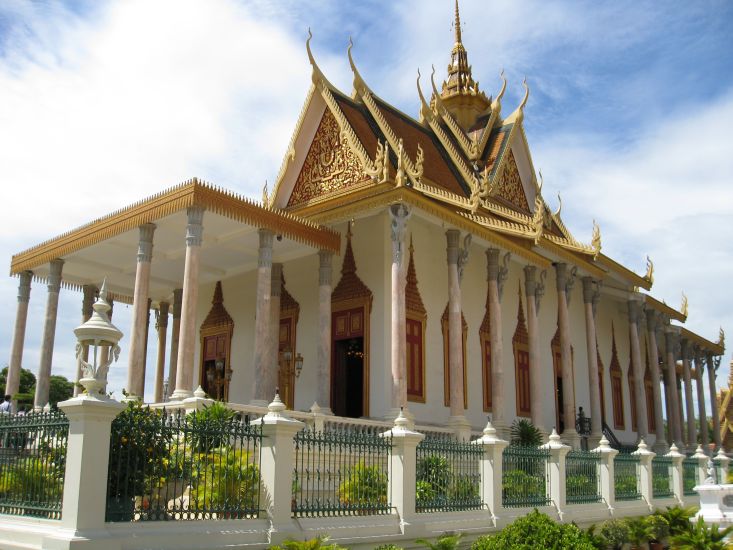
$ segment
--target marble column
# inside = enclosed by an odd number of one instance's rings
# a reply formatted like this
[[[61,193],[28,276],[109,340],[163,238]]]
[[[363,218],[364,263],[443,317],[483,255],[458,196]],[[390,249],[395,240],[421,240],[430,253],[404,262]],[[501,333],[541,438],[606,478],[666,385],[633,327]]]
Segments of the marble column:
[[[170,305],[168,302],[160,302],[159,304],[156,325],[156,329],[158,337],[157,359],[156,366],[156,372],[154,388],[154,402],[159,403],[164,401],[165,397],[163,389],[164,383],[164,378],[168,317]]]
[[[568,293],[574,282],[574,273],[568,270],[567,264],[558,262],[555,266],[556,272],[556,286],[558,297],[558,321],[560,336],[561,358],[563,389],[563,399],[564,403],[563,412],[565,426],[562,434],[564,442],[574,448],[579,448],[580,442],[575,426],[576,414],[572,362],[568,306]]]
[[[145,359],[149,308],[148,304],[149,286],[153,245],[153,236],[156,226],[150,222],[139,227],[139,235],[135,283],[133,297],[131,330],[130,335],[129,360],[126,390],[130,398],[144,400],[145,373]]]
[[[169,397],[173,392],[175,388],[177,377],[177,368],[181,314],[183,289],[180,288],[173,291],[172,318],[170,357],[170,361],[168,379],[167,393],[164,398]]]
[[[708,450],[709,440],[709,435],[705,403],[705,396],[703,380],[703,360],[698,349],[694,359],[695,363],[697,396],[699,416],[701,442],[703,449]]]
[[[318,322],[319,336],[317,355],[317,379],[316,402],[321,408],[323,413],[331,413],[331,407],[330,397],[331,385],[331,312],[332,278],[332,263],[333,253],[328,250],[319,250],[319,276],[318,280],[319,296]]]
[[[271,372],[270,349],[270,318],[272,253],[274,233],[267,229],[259,229],[259,246],[257,280],[256,319],[253,360],[254,368],[253,393],[253,403],[266,406],[274,395],[276,386],[276,373]]]
[[[652,385],[656,432],[656,436],[653,448],[657,454],[665,454],[668,450],[668,445],[665,434],[661,392],[660,381],[659,358],[656,334],[657,324],[657,313],[650,308],[645,311],[646,317],[646,324],[650,373],[652,380]]]
[[[490,248],[486,250],[487,263],[488,303],[490,327],[491,366],[492,402],[492,424],[501,436],[505,436],[507,431],[507,425],[505,398],[507,391],[503,369],[504,364],[503,360],[502,315],[500,289],[507,275],[506,261],[504,265],[500,267],[500,249]]]
[[[42,409],[48,402],[50,386],[50,378],[52,363],[59,298],[62,271],[64,260],[56,259],[50,262],[50,270],[48,278],[48,293],[44,328],[34,402],[34,409]]]
[[[150,327],[150,321],[152,306],[152,299],[148,298],[147,303],[147,310],[145,330],[144,346],[143,361],[143,381],[145,378],[146,369],[147,365],[148,346]]]
[[[549,432],[545,420],[545,416],[542,407],[546,393],[546,387],[543,381],[539,345],[539,331],[538,314],[541,295],[544,291],[544,283],[536,281],[536,266],[528,265],[524,267],[525,277],[525,290],[527,306],[527,322],[529,357],[531,408],[531,421],[538,428],[545,439]]]
[[[678,448],[683,448],[682,430],[680,420],[680,413],[681,409],[678,397],[676,377],[676,348],[679,335],[677,329],[668,325],[665,329],[666,359],[666,377],[667,395],[670,405],[669,410],[668,421],[671,427],[670,430],[671,438]]]
[[[86,322],[91,316],[93,311],[92,307],[94,303],[97,290],[96,286],[92,285],[83,285],[82,288],[83,297],[82,304],[82,324]],[[82,374],[81,367],[81,362],[77,361],[77,368],[74,380],[74,391],[73,395],[76,397],[83,389],[78,384]],[[83,361],[88,361],[89,350],[87,345],[83,345],[82,355]]]
[[[467,257],[467,245],[463,250],[460,246],[460,230],[450,229],[446,231],[447,247],[447,256],[449,291],[448,319],[449,329],[449,354],[450,404],[451,424],[458,430],[467,423],[464,414],[463,358],[462,311],[460,282],[463,265]]]
[[[29,301],[30,297],[31,283],[33,275],[32,271],[22,271],[19,276],[19,280],[17,300],[18,301],[11,352],[11,356],[6,380],[5,395],[15,396],[19,390],[20,376],[25,339]]]
[[[279,382],[279,329],[283,265],[280,263],[273,263],[271,267],[270,300],[270,328],[269,343],[270,347],[268,355],[270,362],[269,370],[275,373],[275,385],[278,386]],[[296,352],[295,348],[292,351],[294,359]]]
[[[679,419],[679,423],[681,434],[681,439],[682,445],[678,448],[684,451],[686,448],[688,439],[687,438],[685,404],[683,404],[683,396],[682,377],[676,372],[676,385]]]
[[[391,269],[391,336],[390,355],[392,380],[391,389],[391,400],[392,414],[396,417],[400,407],[407,407],[406,338],[405,295],[407,257],[405,242],[407,223],[410,217],[410,209],[405,205],[399,203],[390,206],[392,256]]]
[[[688,452],[694,452],[697,445],[697,433],[695,417],[694,406],[692,399],[692,383],[690,363],[693,349],[691,344],[687,339],[683,339],[681,347],[683,366],[683,373],[685,397],[687,425],[687,448]]]
[[[635,381],[634,388],[634,395],[630,395],[630,399],[634,399],[636,403],[637,432],[640,439],[647,439],[649,432],[648,425],[647,406],[645,394],[644,377],[644,369],[642,361],[640,341],[639,338],[639,323],[641,315],[641,295],[632,295],[628,301],[629,336],[630,342],[631,366]]]
[[[717,398],[716,383],[716,377],[715,372],[717,365],[712,353],[708,352],[706,355],[710,398],[711,404],[711,414],[713,422],[713,440],[717,449],[721,449],[722,444],[721,439],[720,421]]]
[[[180,400],[191,396],[193,391],[193,379],[194,359],[196,340],[196,320],[199,280],[200,256],[202,241],[204,208],[199,206],[192,206],[187,209],[187,227],[183,285],[181,303],[181,316],[177,357],[176,387],[170,399]]]
[[[586,335],[586,345],[588,372],[589,377],[591,430],[589,448],[595,448],[602,437],[602,417],[599,374],[598,367],[597,336],[595,322],[596,305],[599,298],[598,282],[589,277],[582,278],[583,286],[583,295],[585,315]]]

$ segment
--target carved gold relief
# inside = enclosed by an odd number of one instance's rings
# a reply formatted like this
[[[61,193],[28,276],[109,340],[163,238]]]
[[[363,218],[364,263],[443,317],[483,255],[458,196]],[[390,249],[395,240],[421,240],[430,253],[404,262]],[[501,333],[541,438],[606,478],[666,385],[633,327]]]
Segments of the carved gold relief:
[[[349,187],[366,179],[362,166],[355,153],[350,149],[346,137],[342,136],[337,122],[331,111],[327,109],[324,114],[296,182],[287,206],[292,206],[308,202],[310,200],[343,188]]]
[[[508,201],[519,208],[529,211],[529,206],[524,191],[516,162],[511,150],[505,168],[498,186],[498,196]]]

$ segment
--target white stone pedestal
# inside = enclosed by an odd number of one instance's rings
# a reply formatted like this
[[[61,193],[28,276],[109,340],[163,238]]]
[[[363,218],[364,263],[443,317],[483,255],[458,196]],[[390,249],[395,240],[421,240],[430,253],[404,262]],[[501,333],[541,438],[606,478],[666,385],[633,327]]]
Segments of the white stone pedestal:
[[[709,525],[714,523],[724,527],[733,524],[733,484],[717,485],[719,484],[702,484],[694,487],[694,491],[698,492],[700,499],[700,509],[693,519],[695,522],[700,517],[704,518],[705,523]]]

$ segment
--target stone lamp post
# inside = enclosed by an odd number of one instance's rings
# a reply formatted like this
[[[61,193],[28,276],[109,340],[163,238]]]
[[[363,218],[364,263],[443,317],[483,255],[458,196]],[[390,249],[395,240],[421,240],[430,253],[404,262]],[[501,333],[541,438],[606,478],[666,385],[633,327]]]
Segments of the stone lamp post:
[[[111,363],[117,361],[120,351],[118,343],[124,334],[110,322],[108,315],[111,307],[106,300],[106,279],[101,288],[99,297],[93,306],[93,312],[89,320],[77,327],[74,331],[78,341],[76,348],[76,356],[81,368],[82,376],[78,382],[85,388],[85,394],[96,396],[105,392],[107,381],[107,374]],[[91,352],[91,363],[85,360],[82,353],[86,346]],[[107,353],[101,353],[106,347]]]

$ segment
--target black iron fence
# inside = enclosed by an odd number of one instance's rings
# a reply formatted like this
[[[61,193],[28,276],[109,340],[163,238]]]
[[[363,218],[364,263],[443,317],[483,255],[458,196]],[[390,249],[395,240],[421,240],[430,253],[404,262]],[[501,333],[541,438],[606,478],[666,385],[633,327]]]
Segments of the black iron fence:
[[[306,517],[386,514],[390,512],[388,469],[392,442],[390,437],[382,437],[371,427],[345,425],[323,431],[303,430],[294,437],[295,462],[293,474],[291,510],[296,517]]]
[[[416,512],[435,512],[479,509],[483,505],[480,495],[480,461],[484,451],[481,446],[459,441],[450,437],[442,437],[433,435],[425,438],[417,447],[416,462]]]
[[[69,420],[62,411],[50,411],[20,415],[0,414],[0,513],[54,519],[61,519]]]
[[[548,473],[549,450],[525,446],[511,445],[503,450],[502,471],[502,502],[504,507],[528,507],[543,506],[551,504],[550,491],[550,479]]]
[[[237,519],[258,517],[260,509],[260,492],[261,426],[249,424],[247,419],[218,403],[204,410],[188,414],[179,411],[170,415],[164,410],[131,405],[113,421],[110,442],[106,519],[112,522],[170,520]]]

